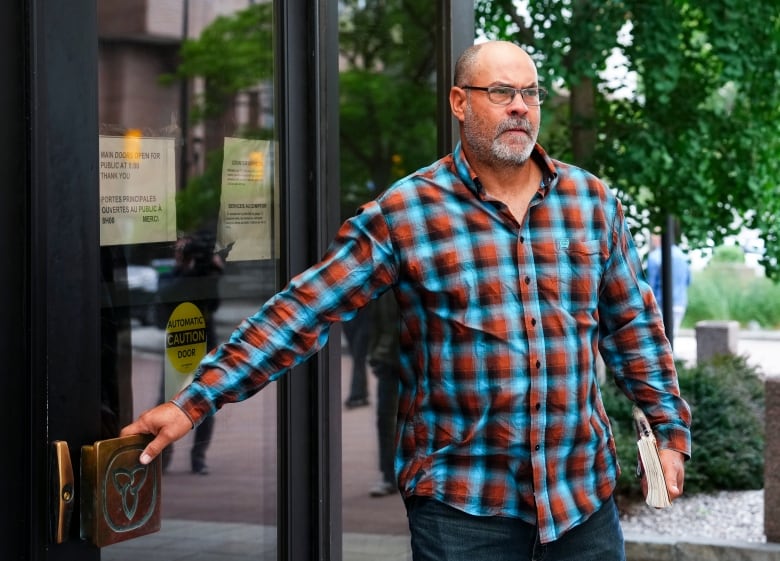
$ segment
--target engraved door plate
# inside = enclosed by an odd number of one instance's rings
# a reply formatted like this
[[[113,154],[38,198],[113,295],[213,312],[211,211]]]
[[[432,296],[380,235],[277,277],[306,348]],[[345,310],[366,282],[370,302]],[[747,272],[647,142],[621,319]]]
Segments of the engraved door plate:
[[[91,541],[98,548],[158,531],[161,524],[160,512],[162,471],[159,456],[151,464],[143,465],[138,461],[141,453],[152,437],[148,435],[134,435],[134,436],[104,440],[82,447],[81,462],[81,512],[80,529],[82,538]]]

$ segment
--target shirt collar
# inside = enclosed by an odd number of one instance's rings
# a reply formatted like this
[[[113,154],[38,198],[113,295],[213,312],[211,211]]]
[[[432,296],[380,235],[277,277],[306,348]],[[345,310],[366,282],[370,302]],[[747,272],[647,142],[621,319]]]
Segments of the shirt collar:
[[[453,151],[452,156],[456,173],[461,181],[472,191],[477,195],[484,194],[484,190],[481,185],[476,174],[469,164],[463,151],[460,140]],[[540,144],[536,143],[534,147],[531,157],[542,170],[542,178],[541,187],[543,195],[546,195],[549,190],[558,176],[554,163]]]

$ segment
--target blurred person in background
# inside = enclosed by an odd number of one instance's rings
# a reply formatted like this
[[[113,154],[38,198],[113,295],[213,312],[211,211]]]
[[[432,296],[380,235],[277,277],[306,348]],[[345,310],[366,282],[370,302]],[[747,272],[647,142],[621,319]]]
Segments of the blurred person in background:
[[[372,314],[372,327],[369,349],[369,363],[377,379],[376,394],[376,424],[377,430],[379,470],[382,478],[368,491],[371,497],[381,497],[399,492],[394,469],[396,424],[400,375],[399,323],[400,319],[397,303],[391,293],[386,293],[367,308]]]
[[[688,289],[691,279],[690,265],[685,253],[674,243],[671,247],[672,264],[672,282],[671,291],[673,304],[672,333],[677,336],[687,308],[688,298]],[[659,309],[663,310],[663,281],[661,236],[654,233],[651,237],[651,249],[647,259],[647,270],[648,280],[657,301]]]
[[[191,302],[197,306],[205,321],[206,348],[211,351],[217,344],[215,315],[220,303],[218,292],[218,279],[224,268],[224,262],[221,256],[215,252],[215,236],[208,230],[199,230],[193,234],[180,237],[177,241],[174,250],[175,263],[173,268],[169,273],[161,275],[159,281],[159,289],[158,319],[160,326],[164,328],[174,309],[182,302]],[[194,435],[194,441],[190,451],[190,464],[193,474],[208,475],[209,469],[206,463],[206,452],[211,442],[214,428],[214,418],[212,417],[197,426]],[[170,463],[173,450],[171,446],[163,456],[163,468],[166,469]],[[161,402],[166,398],[165,376],[163,374]]]

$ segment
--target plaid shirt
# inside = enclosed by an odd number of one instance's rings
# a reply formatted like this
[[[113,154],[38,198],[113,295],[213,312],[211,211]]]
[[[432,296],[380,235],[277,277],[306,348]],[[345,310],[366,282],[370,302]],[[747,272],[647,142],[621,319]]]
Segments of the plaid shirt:
[[[586,519],[611,496],[619,470],[609,422],[601,400],[595,366],[598,349],[627,396],[645,409],[661,446],[690,454],[690,411],[679,395],[673,358],[652,293],[645,280],[619,201],[599,179],[578,168],[553,160],[537,145],[533,156],[545,177],[521,222],[485,192],[457,146],[454,153],[401,180],[345,222],[322,261],[296,277],[203,362],[197,380],[174,399],[195,423],[228,402],[244,399],[321,348],[332,322],[349,320],[357,309],[392,288],[400,305],[402,374],[398,418],[396,469],[402,494],[432,497],[471,514],[517,517],[538,526],[541,542],[550,542]]]

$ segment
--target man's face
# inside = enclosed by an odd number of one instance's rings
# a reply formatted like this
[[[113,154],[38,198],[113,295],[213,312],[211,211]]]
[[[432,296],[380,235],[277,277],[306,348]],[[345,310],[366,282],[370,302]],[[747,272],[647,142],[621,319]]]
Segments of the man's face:
[[[524,164],[530,156],[538,136],[540,121],[540,106],[527,106],[518,92],[509,105],[499,105],[489,101],[487,92],[475,90],[468,90],[464,115],[463,130],[465,139],[475,156],[494,165],[504,167]],[[501,49],[498,53],[482,52],[480,58],[481,62],[469,85],[484,87],[495,86],[507,86],[515,88],[525,88],[537,85],[537,76],[532,61],[519,50],[509,49]]]

